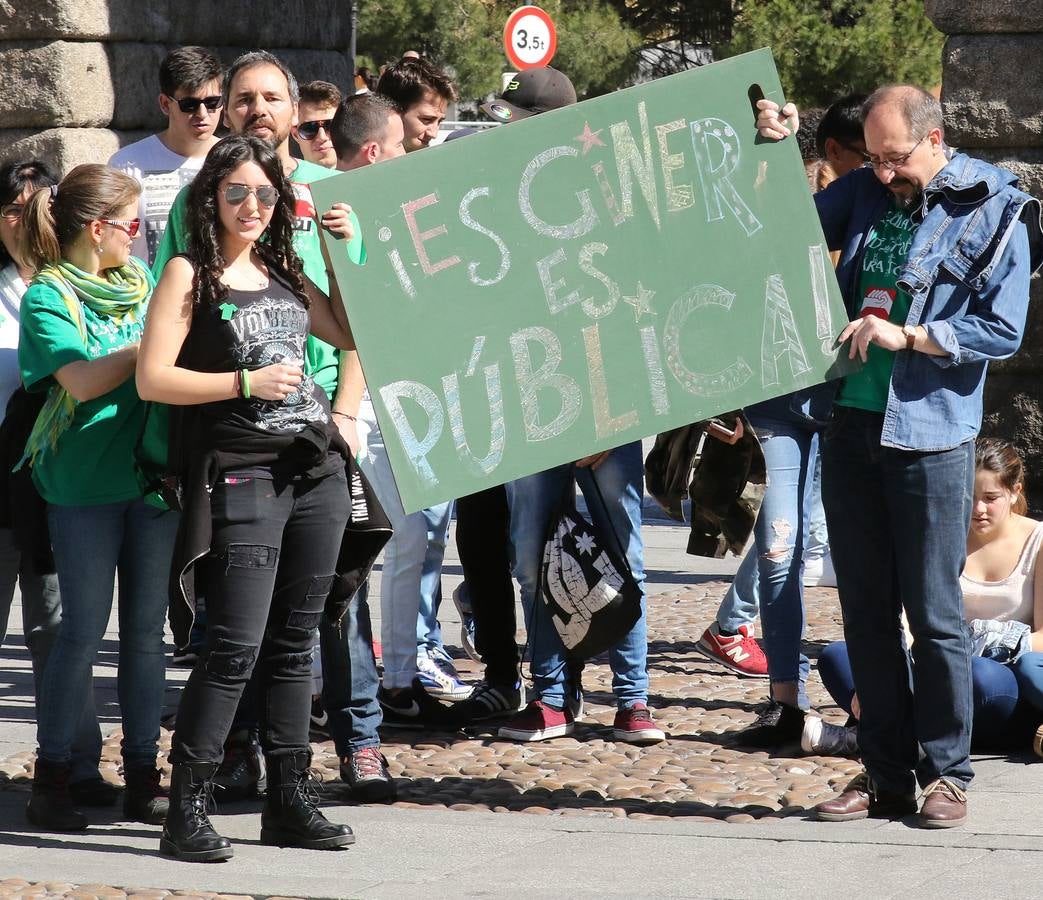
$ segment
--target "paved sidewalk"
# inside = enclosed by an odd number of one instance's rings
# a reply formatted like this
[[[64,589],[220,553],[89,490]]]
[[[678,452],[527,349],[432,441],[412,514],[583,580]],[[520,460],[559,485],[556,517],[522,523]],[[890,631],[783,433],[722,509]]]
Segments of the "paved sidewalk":
[[[316,765],[327,781],[327,814],[354,827],[359,841],[346,852],[322,853],[261,847],[256,803],[223,806],[214,823],[236,846],[232,862],[209,866],[179,863],[157,856],[158,829],[91,812],[92,829],[80,835],[43,834],[26,825],[22,811],[34,738],[28,661],[17,632],[8,637],[0,664],[0,896],[123,896],[105,885],[120,885],[129,895],[159,897],[165,892],[310,897],[440,897],[519,896],[818,897],[951,897],[992,886],[1006,897],[1038,896],[1043,862],[1043,768],[1030,757],[976,757],[970,823],[963,828],[931,833],[904,823],[858,822],[832,825],[807,821],[806,810],[857,770],[854,760],[801,756],[795,747],[774,756],[728,747],[727,733],[751,721],[767,689],[764,681],[738,679],[694,652],[694,643],[711,617],[736,561],[704,561],[684,555],[685,529],[655,523],[645,527],[650,575],[650,702],[669,742],[643,750],[611,741],[609,673],[603,664],[589,666],[584,677],[589,709],[574,737],[530,746],[501,742],[488,730],[465,735],[385,733],[385,748],[400,785],[400,802],[391,807],[342,804],[331,743],[316,745]],[[823,643],[839,636],[835,591],[808,591],[808,652],[814,657]],[[104,714],[112,718],[115,636],[110,633],[97,671]],[[118,732],[105,743],[106,776],[117,781]],[[813,675],[809,694],[827,718],[839,718]],[[443,621],[447,641],[455,638],[454,608],[445,603]],[[460,576],[453,556],[446,565],[446,597]],[[471,661],[461,660],[461,671],[477,673]],[[171,669],[172,686],[185,674]]]

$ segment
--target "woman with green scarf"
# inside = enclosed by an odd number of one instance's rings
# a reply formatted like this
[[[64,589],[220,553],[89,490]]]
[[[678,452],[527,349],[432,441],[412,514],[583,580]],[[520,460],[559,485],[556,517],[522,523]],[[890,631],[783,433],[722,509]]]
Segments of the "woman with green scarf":
[[[48,392],[47,400],[28,440],[23,463],[31,464],[34,482],[48,506],[48,522],[63,603],[63,616],[58,641],[47,662],[38,703],[38,752],[28,818],[39,827],[62,831],[82,830],[88,821],[72,804],[68,788],[71,745],[111,610],[115,575],[119,574],[119,647],[118,692],[123,725],[124,811],[129,820],[162,823],[167,805],[156,764],[165,675],[163,636],[169,571],[177,514],[147,504],[136,474],[134,451],[144,427],[146,409],[136,392],[134,376],[145,314],[154,283],[147,266],[130,255],[131,244],[141,225],[137,217],[139,184],[129,176],[101,164],[75,168],[56,188],[36,192],[24,206],[22,222],[22,256],[37,272],[22,301],[19,366],[27,390]]]

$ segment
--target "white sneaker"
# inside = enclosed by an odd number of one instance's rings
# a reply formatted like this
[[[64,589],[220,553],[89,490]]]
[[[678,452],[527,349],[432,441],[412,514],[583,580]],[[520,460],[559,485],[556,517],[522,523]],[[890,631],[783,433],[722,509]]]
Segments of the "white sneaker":
[[[805,719],[801,740],[801,746],[804,753],[828,756],[858,757],[860,752],[857,737],[857,729],[849,726],[840,726],[829,723],[818,717],[807,715]]]
[[[804,565],[803,582],[804,587],[837,587],[836,577],[830,554],[827,551],[825,555],[806,560]]]
[[[455,668],[448,658],[441,655],[430,655],[421,653],[417,659],[417,670],[419,681],[429,695],[437,699],[453,702],[466,699],[472,695],[473,686],[463,682]]]

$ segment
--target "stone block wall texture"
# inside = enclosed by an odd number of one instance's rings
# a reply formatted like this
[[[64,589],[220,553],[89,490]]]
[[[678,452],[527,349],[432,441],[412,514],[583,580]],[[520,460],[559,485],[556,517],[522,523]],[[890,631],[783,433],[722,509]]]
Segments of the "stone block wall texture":
[[[268,49],[284,60],[301,82],[322,78],[344,88],[353,84],[346,50],[351,39],[347,4],[333,0],[141,0],[0,0],[0,70],[6,75],[0,94],[0,161],[37,156],[47,159],[64,172],[81,163],[106,161],[117,148],[162,128],[165,121],[158,108],[158,65],[171,48],[192,43],[209,47],[227,64],[246,49]]]
[[[1023,190],[1043,200],[1043,76],[1039,73],[1043,53],[1043,0],[991,0],[982,3],[963,0],[925,0],[926,12],[937,28],[947,35],[943,59],[942,99],[949,143],[1006,168],[1018,175]],[[1037,276],[1032,285],[1028,323],[1022,349],[1010,360],[992,364],[986,384],[984,434],[1011,440],[1026,460],[1028,500],[1035,513],[1043,511],[1043,310],[1043,281]]]

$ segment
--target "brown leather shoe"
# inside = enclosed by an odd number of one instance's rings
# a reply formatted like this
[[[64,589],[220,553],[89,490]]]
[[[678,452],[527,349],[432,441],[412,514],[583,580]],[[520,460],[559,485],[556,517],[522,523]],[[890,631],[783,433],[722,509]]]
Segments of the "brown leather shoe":
[[[915,813],[917,809],[915,797],[911,794],[897,794],[878,790],[865,771],[854,778],[839,796],[833,799],[819,804],[813,808],[813,814],[818,820],[835,822],[862,819],[868,817],[894,819]]]
[[[967,796],[961,789],[944,779],[939,779],[929,785],[923,792],[924,801],[920,811],[920,821],[923,827],[932,828],[948,828],[964,824],[967,817]]]

